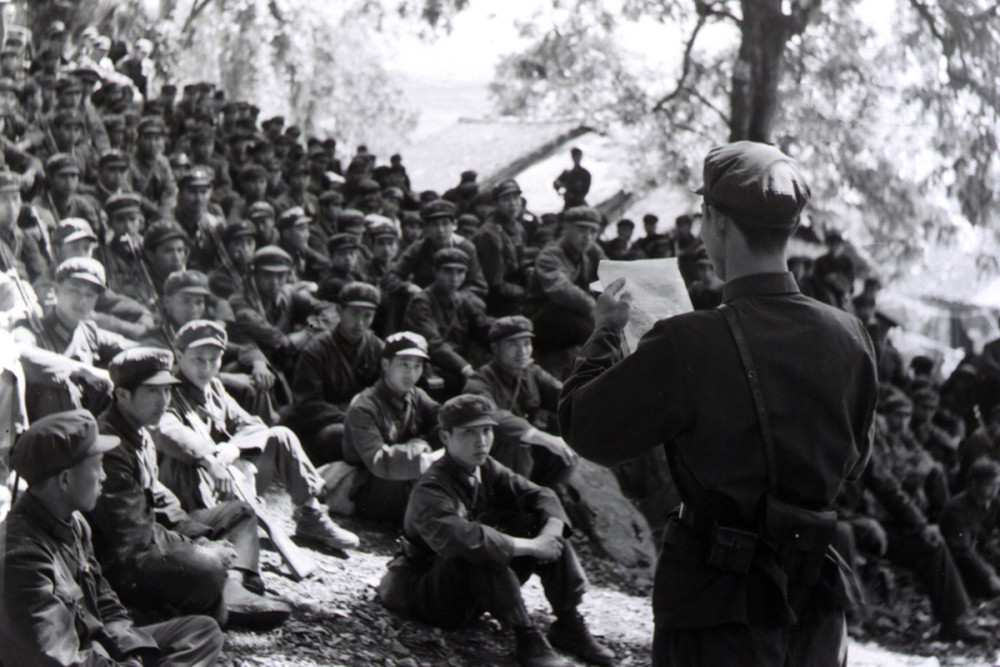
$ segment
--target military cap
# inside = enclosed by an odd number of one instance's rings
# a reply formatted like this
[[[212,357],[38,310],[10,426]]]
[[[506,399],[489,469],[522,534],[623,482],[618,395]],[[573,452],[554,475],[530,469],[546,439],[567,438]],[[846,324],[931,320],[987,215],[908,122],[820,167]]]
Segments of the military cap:
[[[138,125],[138,135],[153,133],[163,135],[167,135],[167,130],[161,117],[147,115],[142,118]]]
[[[419,196],[419,200],[420,204],[431,202],[437,200],[441,198],[437,192],[433,190],[426,190],[421,192]]]
[[[392,219],[382,215],[374,213],[371,213],[364,216],[364,222],[367,229],[369,229],[373,226],[388,223],[393,224]]]
[[[520,195],[522,192],[516,181],[512,179],[508,179],[503,181],[502,181],[493,188],[492,194],[494,200],[498,200],[502,197],[511,194],[515,194]]]
[[[805,178],[796,162],[773,146],[749,141],[740,141],[713,148],[704,159],[703,174],[704,185],[696,192],[703,195],[706,203],[738,222],[760,229],[771,230],[790,230],[797,224],[801,212],[810,199],[810,190]]]
[[[468,269],[469,257],[464,251],[459,248],[442,248],[435,252],[433,259],[433,265],[435,269],[447,266],[458,267]]]
[[[350,228],[365,227],[365,214],[357,209],[345,209],[337,217],[337,228],[342,231]]]
[[[70,126],[83,127],[85,123],[81,114],[75,110],[63,109],[55,114],[53,120],[53,126],[64,127]]]
[[[195,166],[181,175],[177,180],[178,187],[183,189],[190,188],[206,188],[211,187],[214,181],[214,175],[211,170],[203,166]]]
[[[320,158],[324,159],[328,158],[328,154],[323,148],[321,144],[317,143],[309,148],[307,155],[309,159]]]
[[[67,172],[80,173],[80,165],[72,155],[65,153],[57,153],[49,158],[46,162],[46,173],[51,176],[57,174]]]
[[[390,219],[386,218],[375,222],[368,226],[367,233],[370,239],[375,239],[385,237],[399,238],[399,233],[396,227]]]
[[[379,304],[380,300],[380,293],[377,287],[367,283],[361,282],[351,282],[344,285],[340,290],[337,301],[343,307],[353,306],[376,309]]]
[[[658,224],[659,220],[658,216],[651,214],[645,214],[643,217],[643,225],[653,225]]]
[[[111,361],[109,365],[109,374],[115,387],[131,389],[144,385],[155,386],[163,386],[181,383],[171,372],[173,361],[173,354],[169,351],[161,348],[147,347],[135,347],[118,353]]]
[[[190,270],[181,270],[173,272],[166,278],[163,289],[164,295],[169,296],[181,292],[198,295],[209,296],[211,295],[208,285],[208,279],[206,275],[200,271]]]
[[[213,346],[225,350],[228,344],[228,334],[222,325],[210,320],[194,320],[182,326],[177,332],[174,338],[174,347],[181,352],[193,347]]]
[[[992,481],[1000,477],[1000,466],[997,462],[987,458],[979,458],[972,463],[968,470],[967,479],[970,484],[973,483],[980,484]]]
[[[0,170],[0,193],[7,192],[20,192],[21,178],[19,174],[6,170]]]
[[[317,198],[320,204],[336,203],[342,205],[345,201],[344,195],[339,190],[326,190]]]
[[[241,182],[253,179],[268,177],[268,170],[263,166],[256,163],[250,163],[242,168],[239,173],[239,179]]]
[[[277,218],[276,226],[279,231],[285,231],[296,226],[307,225],[313,220],[305,212],[303,208],[299,206],[295,206],[286,210]]]
[[[49,25],[45,33],[47,37],[53,37],[62,34],[66,33],[66,25],[60,20],[53,20]]]
[[[278,115],[280,116],[275,116],[263,121],[260,125],[265,128],[273,126],[283,127],[285,122],[285,117]]]
[[[450,399],[441,406],[438,413],[438,420],[442,430],[449,430],[459,427],[484,426],[496,426],[496,406],[490,397],[477,394],[461,394]]]
[[[471,228],[478,229],[482,224],[479,218],[475,215],[470,213],[459,215],[458,220],[458,228]]]
[[[689,214],[683,214],[676,217],[675,220],[675,226],[680,227],[684,226],[689,228],[693,226],[693,217]]]
[[[345,233],[338,233],[331,236],[327,244],[327,251],[330,256],[339,251],[346,250],[356,250],[360,248],[356,235]]]
[[[600,213],[594,208],[587,206],[576,206],[570,208],[563,212],[563,221],[567,224],[588,225],[596,228],[600,227],[602,219]]]
[[[513,338],[534,337],[533,323],[526,317],[519,315],[500,317],[491,325],[488,334],[488,338],[491,343]]]
[[[635,228],[635,223],[631,219],[623,218],[618,221],[616,225],[617,228],[621,228],[625,227],[630,228]]]
[[[158,247],[166,242],[179,239],[189,246],[191,245],[191,240],[187,233],[175,223],[163,220],[155,223],[147,228],[143,237],[143,247],[146,252],[153,252]]]
[[[53,232],[52,237],[53,244],[60,245],[83,239],[90,239],[96,243],[98,239],[87,220],[76,217],[62,219]]]
[[[178,175],[178,186],[180,186],[180,179],[187,177],[189,175],[192,165],[190,158],[185,152],[174,152],[169,156],[168,160],[173,173]]]
[[[293,270],[293,261],[290,255],[278,246],[271,245],[260,248],[254,253],[253,260],[253,265],[255,270],[262,270],[274,272],[281,272]]]
[[[462,183],[469,183],[473,182],[477,179],[478,175],[476,171],[472,170],[466,170],[461,173],[460,179]]]
[[[400,202],[404,199],[404,195],[403,191],[399,188],[395,186],[391,186],[382,190],[381,195],[384,198],[388,198],[393,199]]]
[[[102,154],[99,159],[98,164],[99,169],[103,169],[110,166],[117,166],[123,168],[128,168],[129,164],[129,159],[127,155],[121,151],[116,149],[110,149]]]
[[[7,77],[0,77],[0,90],[3,90],[16,93],[20,93],[22,89],[20,85],[12,79]]]
[[[414,226],[419,227],[423,227],[423,221],[418,212],[405,210],[401,212],[400,221],[401,227],[409,227]]]
[[[80,463],[89,457],[114,449],[121,442],[117,436],[101,435],[93,415],[83,409],[51,414],[36,421],[17,439],[10,453],[10,465],[29,485],[41,482]]]
[[[126,212],[137,211],[141,210],[141,199],[139,195],[129,192],[120,192],[112,195],[106,200],[104,208],[106,213],[110,217]]]
[[[171,97],[177,94],[177,86],[174,84],[164,84],[161,88],[161,95]]]
[[[216,84],[211,82],[205,81],[201,81],[196,84],[196,89],[201,92],[211,95],[215,90]]]
[[[75,76],[85,81],[88,80],[95,82],[103,78],[101,74],[94,65],[88,62],[83,62],[73,69],[70,73]]]
[[[897,393],[887,397],[883,404],[883,411],[888,414],[897,413],[906,413],[908,414],[912,412],[912,405],[910,400],[902,394]]]
[[[56,282],[61,283],[67,280],[78,280],[95,285],[103,291],[106,287],[106,275],[104,266],[96,259],[85,257],[73,257],[65,260],[59,264],[56,270]]]
[[[297,125],[293,125],[286,128],[284,134],[292,138],[297,140],[301,135],[301,130]]]
[[[912,399],[914,404],[925,408],[936,409],[940,404],[940,398],[937,392],[933,389],[929,387],[924,387],[913,392]]]
[[[385,341],[385,346],[383,350],[383,358],[387,359],[391,359],[397,356],[410,356],[429,360],[427,341],[423,336],[414,332],[406,331],[402,331],[389,335]]]
[[[438,199],[426,203],[421,206],[420,213],[422,220],[426,223],[433,219],[442,217],[455,219],[457,215],[457,209],[453,203],[447,200],[442,199]]]
[[[273,218],[275,215],[274,207],[268,202],[264,201],[258,201],[249,206],[246,211],[246,216],[250,219],[256,219],[263,216],[269,216]]]
[[[239,238],[250,237],[256,237],[256,228],[253,223],[243,220],[239,220],[227,224],[222,233],[222,239],[225,244]]]
[[[381,186],[375,179],[362,179],[357,187],[359,196],[362,197],[380,194]]]
[[[75,78],[68,77],[57,78],[55,82],[55,89],[57,93],[70,92],[83,92],[83,87],[81,81]]]

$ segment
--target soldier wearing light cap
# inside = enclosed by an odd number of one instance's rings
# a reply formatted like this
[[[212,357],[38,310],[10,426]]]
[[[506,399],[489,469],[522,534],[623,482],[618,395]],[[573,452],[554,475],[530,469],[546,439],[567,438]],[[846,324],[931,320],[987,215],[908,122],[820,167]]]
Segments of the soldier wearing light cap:
[[[656,323],[629,357],[622,358],[622,329],[629,320],[630,303],[624,281],[615,281],[598,299],[594,331],[581,350],[573,372],[564,385],[559,414],[562,435],[580,455],[610,466],[663,445],[683,506],[666,524],[654,591],[654,665],[773,664],[840,665],[845,657],[844,607],[848,599],[842,560],[828,558],[838,523],[832,505],[845,481],[860,477],[871,450],[871,425],[878,391],[874,350],[865,329],[855,317],[802,296],[786,265],[786,245],[809,198],[809,189],[798,163],[771,145],[740,141],[711,149],[704,162],[702,234],[707,254],[724,285],[721,308],[686,313]]]
[[[387,608],[439,627],[452,628],[465,626],[486,611],[515,633],[517,663],[531,667],[567,667],[573,664],[552,651],[553,644],[594,664],[611,665],[615,654],[597,643],[577,609],[586,588],[586,579],[572,546],[564,537],[570,523],[554,491],[535,485],[490,457],[497,422],[495,404],[485,396],[463,394],[443,403],[438,414],[446,455],[431,466],[415,485],[405,512],[402,552],[391,562],[379,588],[379,596]],[[546,638],[535,625],[525,607],[519,585],[536,572],[556,615]]]
[[[101,459],[107,453],[121,448],[119,437],[100,435],[93,416],[83,410],[55,413],[37,421],[19,438],[11,454],[11,465],[29,487],[0,526],[0,564],[0,660],[9,665],[62,664],[110,664],[110,654],[121,664],[157,663],[161,660],[174,665],[213,665],[221,650],[224,638],[215,620],[202,616],[181,617],[143,628],[137,627],[102,573],[92,548],[90,527],[79,513],[94,510],[105,480]]]

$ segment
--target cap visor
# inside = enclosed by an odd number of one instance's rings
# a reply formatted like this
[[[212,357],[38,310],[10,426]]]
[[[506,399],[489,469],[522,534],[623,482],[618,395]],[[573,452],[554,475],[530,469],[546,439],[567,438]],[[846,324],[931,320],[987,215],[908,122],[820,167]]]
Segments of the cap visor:
[[[511,333],[511,334],[496,338],[493,342],[497,342],[514,339],[528,337],[534,338],[536,333],[529,331],[521,331],[519,332]]]
[[[76,241],[83,239],[90,239],[96,243],[98,239],[96,236],[88,232],[80,231],[68,235],[63,241],[64,244]]]
[[[256,266],[255,269],[260,270],[271,272],[288,272],[292,270],[290,266],[263,265],[265,266]]]
[[[106,452],[115,448],[120,444],[121,440],[118,436],[98,434],[93,444],[88,448],[87,453],[89,455],[93,455]]]
[[[341,304],[344,307],[357,307],[373,309],[377,309],[377,305],[369,301],[349,301]]]
[[[467,264],[455,262],[457,263],[445,263],[441,264],[436,268],[443,268],[448,267],[455,268],[459,268],[464,270],[468,270]]]
[[[176,292],[182,292],[188,294],[200,295],[205,296],[211,296],[211,291],[204,287],[198,286],[189,286],[178,289]]]
[[[97,286],[102,290],[106,290],[106,285],[95,276],[92,274],[84,272],[71,273],[67,278],[82,281]]]
[[[392,356],[409,356],[421,358],[426,360],[430,360],[430,357],[424,352],[416,348],[409,348],[397,352]]]
[[[143,385],[158,386],[177,384],[181,381],[174,376],[168,371],[164,370],[158,372],[149,378],[145,379],[141,384]]]
[[[225,348],[221,341],[216,338],[207,338],[193,341],[188,344],[185,349],[197,347],[214,346],[224,350]]]
[[[486,425],[497,426],[498,422],[492,417],[488,415],[474,418],[468,421],[464,421],[455,425],[454,428],[465,428],[477,426],[482,426]]]

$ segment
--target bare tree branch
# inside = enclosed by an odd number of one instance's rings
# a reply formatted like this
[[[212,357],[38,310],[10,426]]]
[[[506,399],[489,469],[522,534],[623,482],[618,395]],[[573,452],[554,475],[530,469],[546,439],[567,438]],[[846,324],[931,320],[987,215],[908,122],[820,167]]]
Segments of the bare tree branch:
[[[724,9],[719,9],[716,2],[709,3],[704,0],[694,0],[697,14],[701,17],[717,16],[723,18],[733,21],[737,26],[741,25],[742,21],[732,13]]]
[[[197,16],[211,4],[212,0],[200,0],[195,2],[184,23],[182,29],[181,33],[187,33]]]
[[[787,33],[789,37],[802,33],[808,25],[813,15],[817,10],[821,4],[821,0],[801,0],[792,5],[792,12],[788,18],[786,25]]]
[[[943,46],[950,41],[945,38],[938,27],[936,21],[929,8],[919,0],[909,0],[910,5],[915,9],[927,25],[932,34]]]
[[[694,44],[699,33],[707,20],[707,15],[699,13],[699,18],[686,43],[682,64],[682,71],[674,90],[659,100],[653,108],[654,112],[661,111],[667,103],[677,97],[684,88],[688,76],[690,72],[692,60],[691,56]]]
[[[700,92],[693,88],[689,88],[688,91],[691,95],[703,103],[707,107],[718,115],[721,120],[725,123],[727,127],[731,124],[731,120],[728,114],[723,111],[713,104],[710,100],[703,96]]]

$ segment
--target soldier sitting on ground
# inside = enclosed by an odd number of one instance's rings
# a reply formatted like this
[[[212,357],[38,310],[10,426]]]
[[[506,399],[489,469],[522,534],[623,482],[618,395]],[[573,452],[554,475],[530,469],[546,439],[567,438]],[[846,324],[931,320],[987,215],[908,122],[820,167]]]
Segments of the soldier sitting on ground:
[[[466,626],[486,611],[514,632],[518,664],[529,666],[560,667],[574,664],[555,654],[552,644],[595,664],[613,665],[614,654],[594,640],[577,608],[586,589],[586,579],[575,552],[564,536],[570,523],[561,504],[553,491],[536,485],[493,460],[489,454],[494,440],[495,406],[486,396],[462,395],[445,402],[438,415],[446,453],[417,482],[407,506],[404,523],[403,553],[393,560],[378,589],[381,600],[389,608],[435,626],[451,629]],[[549,628],[548,642],[531,619],[519,587],[533,574],[538,574],[557,619]]]
[[[188,510],[211,506],[233,494],[232,465],[255,478],[257,493],[262,493],[274,481],[282,482],[295,506],[296,536],[337,549],[353,548],[359,544],[357,536],[337,526],[327,515],[318,498],[323,496],[324,481],[317,473],[294,433],[285,427],[268,427],[260,419],[249,414],[228,394],[217,376],[228,338],[223,326],[209,320],[195,320],[181,327],[173,341],[177,353],[177,375],[180,382],[171,390],[172,404],[159,423],[155,433],[156,445],[161,457],[161,479],[178,497],[183,507]]]
[[[380,298],[377,288],[366,283],[354,282],[344,286],[339,295],[338,306],[339,320],[335,330],[321,333],[308,343],[297,361],[291,385],[294,393],[294,401],[286,422],[302,440],[312,461],[318,465],[342,459],[342,447],[345,414],[350,401],[360,392],[378,381],[384,344],[370,329]]]
[[[110,581],[124,601],[151,617],[167,617],[188,613],[211,614],[223,625],[227,622],[251,625],[281,622],[291,611],[283,602],[262,597],[264,590],[259,571],[259,548],[256,516],[246,503],[231,501],[190,513],[184,512],[175,496],[159,481],[157,455],[150,431],[160,420],[170,399],[170,386],[178,381],[169,372],[173,357],[169,352],[150,348],[136,348],[116,356],[110,368],[115,390],[114,404],[100,416],[100,432],[120,438],[122,444],[107,454],[103,464],[107,480],[101,496],[88,518],[95,531],[95,551]]]
[[[118,437],[100,436],[94,418],[84,411],[61,412],[41,419],[20,437],[11,454],[11,465],[29,486],[0,528],[0,661],[8,665],[118,665],[136,667],[143,665],[214,666],[224,642],[216,621],[204,616],[188,616],[145,627],[137,627],[103,575],[92,549],[90,527],[80,514],[94,509],[105,477],[102,467],[103,453],[120,446]]]
[[[945,509],[940,522],[940,528],[970,593],[990,598],[1000,595],[1000,576],[996,570],[1000,561],[1000,549],[996,537],[996,530],[1000,523],[1000,503],[996,497],[1000,488],[1000,465],[988,459],[979,459],[969,469],[968,488],[952,498]]]
[[[343,447],[343,460],[356,468],[350,499],[358,516],[401,524],[413,482],[444,452],[436,446],[436,416],[439,405],[416,385],[424,370],[425,361],[429,360],[426,340],[418,334],[404,330],[386,338],[381,361],[382,376],[375,385],[364,390],[351,402],[346,414]]]

